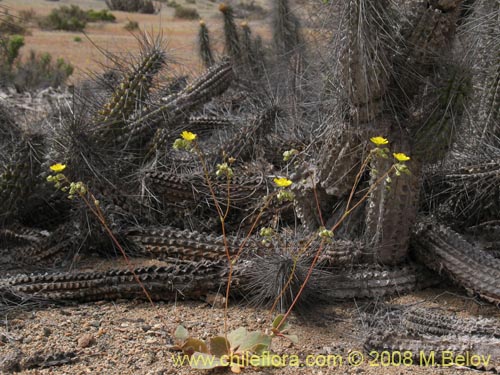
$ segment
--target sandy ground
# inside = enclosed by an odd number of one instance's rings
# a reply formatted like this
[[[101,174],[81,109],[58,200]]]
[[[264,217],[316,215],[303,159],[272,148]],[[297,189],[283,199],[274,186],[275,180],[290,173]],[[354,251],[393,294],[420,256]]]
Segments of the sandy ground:
[[[61,366],[21,372],[25,374],[188,374],[199,372],[186,366],[179,367],[175,362],[177,353],[170,348],[174,342],[173,333],[179,324],[184,325],[194,337],[206,340],[210,337],[223,332],[224,310],[198,301],[186,301],[174,303],[157,303],[153,306],[142,301],[115,301],[44,308],[31,311],[13,312],[4,317],[0,329],[0,360],[19,350],[27,356],[37,353],[52,353],[60,351],[74,351],[77,355],[75,362]],[[441,374],[445,375],[470,373],[474,370],[463,368],[428,368],[413,366],[396,366],[386,367],[372,360],[362,347],[367,331],[368,320],[375,308],[382,320],[384,309],[392,305],[439,307],[464,317],[483,316],[500,318],[500,311],[492,306],[464,296],[460,291],[447,289],[431,289],[382,301],[360,301],[340,303],[329,306],[319,306],[304,317],[292,316],[290,332],[299,335],[299,344],[280,339],[272,343],[273,352],[285,355],[296,355],[303,362],[308,355],[315,355],[320,362],[324,356],[338,355],[343,359],[334,366],[327,367],[321,366],[254,369],[245,367],[243,374],[368,374],[378,375]],[[270,326],[272,315],[266,310],[246,307],[233,302],[229,312],[229,328],[245,327],[249,330],[264,330]],[[363,354],[364,359],[360,366],[348,366],[349,355],[356,351]],[[200,372],[203,373],[231,373],[226,368]]]

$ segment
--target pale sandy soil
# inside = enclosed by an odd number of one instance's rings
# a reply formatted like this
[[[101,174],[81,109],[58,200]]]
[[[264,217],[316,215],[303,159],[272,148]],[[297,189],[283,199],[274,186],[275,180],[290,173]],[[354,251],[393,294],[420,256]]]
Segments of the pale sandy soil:
[[[182,367],[175,366],[174,357],[177,353],[169,349],[174,341],[173,334],[178,324],[183,324],[194,337],[205,339],[223,332],[224,310],[202,302],[188,301],[173,303],[156,303],[154,307],[147,303],[136,301],[117,301],[44,308],[21,312],[13,312],[3,318],[0,330],[0,359],[19,350],[27,356],[38,352],[51,353],[62,351],[73,351],[78,354],[75,363],[38,370],[23,371],[23,374],[159,374],[230,373],[226,368],[199,372],[186,366]],[[329,306],[319,306],[302,318],[292,316],[290,332],[299,335],[299,344],[294,345],[284,340],[276,340],[272,348],[276,354],[297,355],[302,362],[309,355],[325,356],[334,354],[342,356],[343,363],[330,367],[244,369],[244,374],[363,374],[384,375],[441,374],[446,375],[472,373],[473,370],[462,368],[426,368],[414,366],[384,367],[372,361],[362,347],[367,331],[367,325],[375,306],[381,320],[385,316],[381,311],[391,305],[402,306],[418,305],[428,307],[439,307],[464,317],[479,315],[500,318],[500,312],[497,308],[466,297],[459,291],[447,292],[441,289],[431,289],[382,301],[360,301],[340,303]],[[230,329],[242,326],[250,330],[264,330],[269,327],[272,316],[267,310],[250,308],[232,302],[229,312],[229,323]],[[347,365],[347,358],[352,351],[358,351],[363,354],[364,360],[360,366],[355,367]]]
[[[15,315],[5,321],[0,331],[0,337],[6,337],[0,345],[1,351],[5,354],[17,349],[28,355],[36,352],[75,351],[79,354],[76,363],[40,370],[30,370],[22,373],[29,374],[189,374],[196,372],[188,367],[175,367],[173,359],[175,353],[169,350],[176,325],[183,323],[195,337],[205,338],[222,332],[224,311],[198,302],[184,302],[176,304],[157,304],[154,308],[143,302],[104,302],[70,307],[52,308]],[[345,360],[351,351],[362,351],[362,340],[364,333],[360,312],[367,307],[364,302],[348,303],[322,308],[311,314],[309,322],[292,319],[292,331],[299,336],[300,342],[297,346],[280,340],[274,347],[276,353],[292,355],[296,354],[303,360],[309,354],[317,355],[340,354]],[[329,373],[350,374],[461,374],[472,370],[452,368],[448,369],[412,367],[389,367],[375,366],[363,351],[365,362],[359,367],[349,366],[345,363],[334,368],[311,367],[305,368],[263,369],[259,370],[245,369],[245,374],[325,374]],[[230,323],[232,327],[243,326],[249,329],[264,329],[269,326],[269,315],[267,311],[233,306],[230,310]],[[429,306],[446,303],[451,310],[460,310],[464,307],[490,314],[489,308],[481,308],[473,303],[447,295],[438,298],[439,290],[396,299],[392,303],[413,303],[422,299],[436,300],[436,302],[426,302]],[[83,347],[82,340],[87,335],[94,341],[87,347]]]

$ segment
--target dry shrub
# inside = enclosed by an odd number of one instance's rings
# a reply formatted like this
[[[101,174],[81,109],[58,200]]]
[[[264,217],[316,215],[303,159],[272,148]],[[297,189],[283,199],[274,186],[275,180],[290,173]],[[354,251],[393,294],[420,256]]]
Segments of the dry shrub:
[[[180,6],[176,6],[174,14],[174,17],[184,19],[198,19],[200,18],[199,14],[196,9],[187,7]]]
[[[154,14],[159,10],[156,8],[152,0],[105,0],[106,4],[110,10],[113,10],[129,12],[135,12],[149,14]]]

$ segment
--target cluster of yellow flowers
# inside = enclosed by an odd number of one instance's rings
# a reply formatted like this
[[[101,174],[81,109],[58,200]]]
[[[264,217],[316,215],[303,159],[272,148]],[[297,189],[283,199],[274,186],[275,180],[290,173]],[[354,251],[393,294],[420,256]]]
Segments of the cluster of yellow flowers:
[[[379,136],[375,136],[377,137],[373,137],[369,140],[377,146],[377,150],[376,150],[381,156],[386,157],[389,150],[386,148],[382,148],[380,147],[389,143],[389,142],[386,138]],[[393,156],[398,162],[403,163],[410,160],[410,157],[403,153],[393,153]],[[380,150],[383,150],[381,154]]]
[[[51,175],[47,176],[47,181],[54,183],[54,187],[64,192],[68,192],[68,199],[74,199],[76,195],[82,195],[87,193],[87,189],[84,183],[80,181],[78,182],[70,182],[67,178],[62,172],[66,169],[66,165],[61,163],[57,163],[50,166],[50,170],[57,173],[55,175]],[[99,203],[96,199],[94,204],[98,205]]]
[[[395,176],[401,176],[402,173],[411,174],[405,162],[409,161],[410,157],[404,153],[398,152],[400,153],[394,153],[392,154],[394,158],[397,162],[394,164],[395,172]],[[373,151],[376,155],[381,157],[388,158],[389,149],[380,147],[389,143],[389,142],[386,138],[379,136],[370,138],[370,141],[376,145],[376,147]],[[390,190],[390,184],[392,180],[390,176],[387,176],[385,181],[387,182],[386,188]],[[376,173],[376,171],[372,169],[372,173]]]

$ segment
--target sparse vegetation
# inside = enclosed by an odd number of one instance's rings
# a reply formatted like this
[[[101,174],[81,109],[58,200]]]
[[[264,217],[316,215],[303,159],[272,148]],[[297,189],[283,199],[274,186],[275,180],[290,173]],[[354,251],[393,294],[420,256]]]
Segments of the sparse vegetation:
[[[24,40],[23,36],[16,35],[5,38],[0,38],[0,48],[3,52],[0,56],[0,87],[14,87],[19,92],[29,91],[47,87],[60,87],[73,72],[73,67],[62,59],[52,62],[52,58],[49,53],[37,54],[33,51],[30,52],[27,58],[22,58],[19,53],[24,44]]]
[[[174,17],[182,19],[187,19],[192,20],[199,19],[200,17],[196,9],[182,6],[179,5],[175,7],[174,16]]]
[[[235,7],[238,11],[239,17],[247,19],[261,19],[267,16],[270,13],[260,5],[253,0],[247,1],[239,1]]]
[[[0,39],[1,46],[4,51],[4,55],[3,55],[6,60],[7,65],[11,66],[18,56],[19,55],[19,51],[24,44],[24,37],[19,35],[13,35],[3,40]]]
[[[73,40],[76,42],[82,42],[82,38],[78,36],[75,36]]]
[[[88,22],[96,22],[100,21],[107,22],[113,22],[117,19],[116,18],[113,14],[108,11],[110,10],[102,10],[98,11],[91,9],[86,12],[87,14],[87,18]]]
[[[56,88],[62,86],[73,72],[74,67],[62,58],[53,61],[51,54],[47,53],[38,54],[31,50],[28,56],[25,60],[20,60],[15,64],[15,68],[13,73],[12,82],[18,92],[30,91],[50,87]]]
[[[83,31],[88,20],[87,17],[87,13],[79,7],[75,5],[63,6],[52,10],[49,15],[40,19],[39,24],[41,28],[49,30]]]
[[[135,12],[149,14],[153,14],[157,12],[157,9],[154,4],[152,0],[105,0],[106,4],[110,10],[124,11],[129,12]]]
[[[4,86],[12,80],[13,70],[13,64],[19,55],[19,51],[24,44],[24,37],[19,35],[10,35],[12,36],[0,37],[0,51],[2,52],[0,55],[0,86]]]
[[[48,16],[39,19],[39,24],[41,28],[51,30],[82,31],[83,31],[88,22],[114,22],[117,18],[107,10],[102,10],[98,11],[91,9],[86,11],[75,5],[63,6],[52,10]]]
[[[174,8],[178,7],[179,6],[181,5],[179,4],[174,0],[168,0],[165,2],[167,7]]]
[[[20,35],[24,35],[28,32],[24,22],[22,18],[13,16],[9,14],[4,15],[0,15],[0,36],[5,35],[11,35],[15,34]]]
[[[37,53],[33,51],[21,56],[20,51],[26,42],[22,34],[28,34],[26,25],[38,19],[33,9],[19,11],[18,16],[9,15],[8,9],[1,8],[4,13],[0,14],[0,87],[13,87],[19,92],[30,91],[51,86],[59,88],[73,72],[73,67],[63,59],[52,60],[52,56],[48,53]],[[49,16],[39,21],[48,27],[56,29],[61,28],[80,30],[84,26],[85,14],[78,6],[56,8]],[[81,41],[80,37],[75,37],[74,41]]]
[[[36,20],[37,16],[37,15],[33,8],[25,10],[20,10],[18,13],[20,19],[25,23],[30,23]]]
[[[139,29],[139,23],[137,21],[129,20],[128,20],[124,27],[127,31],[133,31]]]

